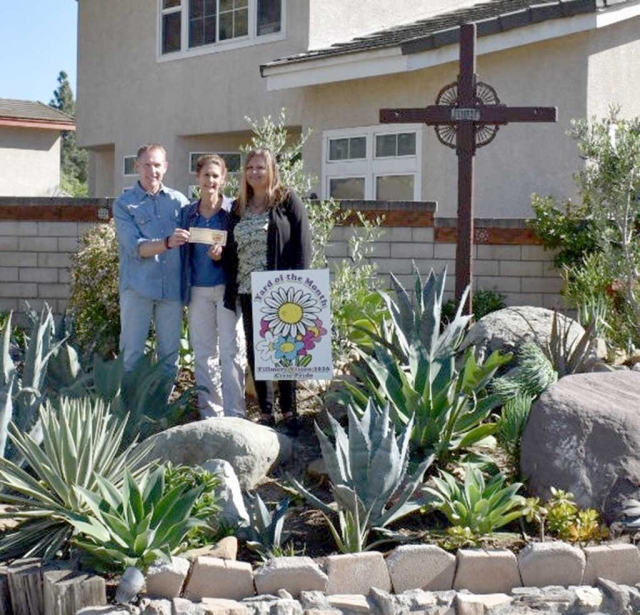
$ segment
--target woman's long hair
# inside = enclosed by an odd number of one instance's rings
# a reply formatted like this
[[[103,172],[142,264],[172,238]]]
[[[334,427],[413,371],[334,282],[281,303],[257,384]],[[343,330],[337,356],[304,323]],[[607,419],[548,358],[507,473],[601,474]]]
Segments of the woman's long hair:
[[[257,156],[262,156],[265,161],[267,173],[267,208],[277,207],[286,197],[288,190],[281,182],[278,166],[274,155],[268,148],[258,148],[251,150],[247,153],[243,168],[243,174],[238,198],[236,202],[236,212],[239,217],[243,216],[253,195],[253,190],[247,181],[247,168],[251,160]]]

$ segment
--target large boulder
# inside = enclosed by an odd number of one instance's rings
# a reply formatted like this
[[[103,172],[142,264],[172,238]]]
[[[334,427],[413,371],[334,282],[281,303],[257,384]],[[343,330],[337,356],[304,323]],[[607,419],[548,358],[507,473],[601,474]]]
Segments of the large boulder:
[[[228,417],[221,417],[198,421],[168,429],[151,437],[153,446],[148,458],[181,465],[202,466],[210,459],[220,459],[228,461],[234,469],[242,488],[251,489],[280,463],[287,460],[291,454],[291,443],[290,439],[272,429],[242,418]]]
[[[550,340],[554,311],[544,308],[529,306],[516,306],[507,308],[490,313],[479,320],[471,327],[463,343],[463,347],[475,345],[480,357],[486,357],[496,350],[504,352],[516,352],[524,341],[534,341],[543,347]],[[584,329],[577,321],[558,313],[559,322],[563,328],[569,328],[568,342],[570,346],[584,334]]]
[[[603,512],[608,522],[618,517],[623,501],[631,496],[640,500],[640,373],[629,371],[578,374],[564,377],[545,391],[533,407],[523,436],[521,452],[521,469],[532,493],[543,498],[549,497],[551,486],[572,492],[581,507],[591,507]]]

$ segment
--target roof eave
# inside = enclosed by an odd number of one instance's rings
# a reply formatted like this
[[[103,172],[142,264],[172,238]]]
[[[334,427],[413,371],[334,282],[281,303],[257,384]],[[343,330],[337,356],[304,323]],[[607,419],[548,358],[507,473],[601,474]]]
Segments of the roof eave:
[[[0,126],[27,128],[34,128],[47,130],[68,131],[75,131],[76,127],[74,122],[69,122],[46,120],[41,120],[30,118],[26,118],[4,117],[0,116]]]
[[[452,28],[390,47],[310,59],[306,58],[261,66],[261,74],[267,81],[267,90],[288,89],[417,70],[458,60],[459,28]],[[477,56],[565,36],[602,27],[640,15],[640,1],[630,3],[626,0],[571,0],[558,9],[557,2],[535,5],[523,10],[476,22],[478,27]],[[393,62],[388,61],[391,56],[395,58]]]

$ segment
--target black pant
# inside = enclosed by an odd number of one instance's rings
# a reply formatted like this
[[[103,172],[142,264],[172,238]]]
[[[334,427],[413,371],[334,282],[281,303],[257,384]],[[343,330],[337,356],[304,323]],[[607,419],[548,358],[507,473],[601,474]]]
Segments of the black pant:
[[[240,294],[239,296],[242,313],[246,342],[247,359],[254,381],[260,407],[262,414],[273,414],[274,398],[274,388],[273,381],[255,380],[255,362],[253,336],[252,303],[250,294]],[[290,414],[297,415],[296,392],[296,381],[278,381],[280,409],[282,414],[286,415]]]

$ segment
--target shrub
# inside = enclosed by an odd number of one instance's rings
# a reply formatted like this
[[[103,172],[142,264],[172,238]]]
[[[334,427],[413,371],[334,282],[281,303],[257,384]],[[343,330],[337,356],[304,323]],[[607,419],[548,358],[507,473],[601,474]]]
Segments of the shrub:
[[[474,320],[477,321],[488,314],[506,308],[505,295],[495,291],[487,289],[481,289],[473,293],[472,307]],[[442,309],[442,317],[445,324],[452,320],[456,311],[456,303],[453,299],[446,302]]]
[[[97,225],[85,233],[81,239],[81,248],[71,259],[71,290],[69,307],[74,315],[76,340],[85,353],[89,355],[95,352],[106,358],[112,358],[117,355],[119,341],[120,325],[118,280],[119,274],[118,244],[113,219],[107,223]]]
[[[542,199],[535,197],[533,203],[537,218],[531,224],[546,246],[558,250],[556,265],[565,267],[568,294],[576,307],[592,300],[593,289],[586,289],[586,296],[581,296],[585,290],[580,280],[576,280],[577,288],[570,289],[585,258],[597,251],[600,255],[598,265],[601,269],[600,274],[609,281],[610,290],[617,294],[618,304],[614,310],[620,313],[634,345],[640,344],[640,301],[638,280],[640,276],[640,144],[640,117],[627,120],[619,118],[619,110],[613,107],[608,116],[601,119],[595,118],[573,121],[569,134],[575,139],[585,164],[575,179],[583,203],[576,207],[566,205],[566,214],[559,210],[552,198]]]
[[[571,267],[579,265],[583,257],[598,250],[597,227],[590,218],[588,208],[585,204],[577,205],[567,200],[562,207],[558,206],[556,201],[552,196],[544,197],[534,194],[532,198],[532,204],[536,217],[528,222],[530,227],[542,241],[546,249],[556,250],[553,263],[559,270],[566,266]]]

